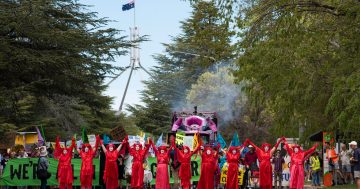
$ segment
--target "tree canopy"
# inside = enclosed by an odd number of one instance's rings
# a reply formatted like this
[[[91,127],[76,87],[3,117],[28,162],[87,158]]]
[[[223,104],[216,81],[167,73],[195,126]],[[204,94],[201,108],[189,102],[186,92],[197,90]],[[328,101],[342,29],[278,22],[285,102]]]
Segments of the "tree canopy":
[[[43,125],[54,130],[53,134],[59,133],[67,136],[83,127],[89,127],[91,131],[103,127],[108,127],[113,124],[113,113],[110,109],[111,98],[102,94],[106,87],[102,84],[106,76],[111,76],[121,68],[111,64],[117,56],[125,55],[132,43],[125,40],[125,36],[121,36],[119,30],[106,27],[108,20],[103,18],[98,18],[95,12],[89,12],[85,6],[73,0],[57,0],[31,1],[6,0],[0,2],[0,105],[0,124],[1,132],[11,129],[21,129],[30,126]]]

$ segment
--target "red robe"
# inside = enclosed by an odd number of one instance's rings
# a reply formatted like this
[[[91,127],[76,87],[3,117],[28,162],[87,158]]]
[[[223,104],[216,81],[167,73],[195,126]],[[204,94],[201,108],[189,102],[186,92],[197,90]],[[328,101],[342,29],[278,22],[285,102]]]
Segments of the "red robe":
[[[288,152],[291,157],[290,168],[290,181],[289,188],[292,189],[303,189],[304,187],[304,165],[305,157],[314,152],[315,151],[317,146],[316,145],[314,146],[310,149],[304,152],[301,150],[299,146],[298,145],[298,149],[299,149],[297,153],[294,152],[293,149],[290,149],[287,143],[285,143],[287,152]]]
[[[189,147],[185,146],[183,147],[188,149],[188,153],[185,153],[176,148],[176,152],[178,156],[178,161],[180,162],[179,175],[180,180],[182,189],[190,189],[191,185],[191,176],[192,178],[191,171],[191,159],[192,155],[198,151],[199,147],[197,148],[192,152],[191,153]]]
[[[81,168],[80,173],[80,178],[81,186],[92,188],[92,182],[94,173],[93,164],[93,159],[96,154],[96,151],[93,151],[93,150],[90,144],[85,144],[84,143],[83,148],[88,147],[89,151],[88,152],[80,151],[80,156],[82,160]],[[97,150],[98,146],[98,136],[95,147],[95,150]]]
[[[62,153],[59,158],[58,171],[58,180],[59,184],[72,184],[73,182],[73,173],[71,164],[72,154],[72,150],[68,150],[67,154],[64,154]]]
[[[169,156],[170,150],[166,150],[166,148],[160,147],[157,150],[155,146],[153,146],[154,151],[157,158],[156,178],[155,189],[170,189],[169,178],[168,170],[169,160]],[[158,152],[162,149],[166,152],[162,153]]]
[[[229,150],[226,154],[226,160],[228,164],[228,168],[226,184],[226,189],[238,189],[238,180],[239,162],[241,154],[240,154],[238,150],[237,149],[237,153],[233,154],[231,149],[229,149]]]
[[[259,170],[260,174],[259,178],[260,186],[261,189],[272,189],[272,174],[271,157],[270,148],[269,146],[269,150],[266,152],[256,146],[255,146],[258,159],[260,163]]]
[[[105,156],[106,156],[105,167],[103,178],[107,189],[116,189],[118,186],[118,166],[117,164],[118,152],[115,148],[114,150],[110,152],[109,150],[106,151]]]
[[[210,155],[206,154],[207,149],[208,147],[202,152],[201,158],[202,156],[201,169],[200,178],[197,187],[197,189],[214,189],[214,182],[215,184],[214,177],[217,166],[216,162],[218,157],[217,158],[217,153],[215,156],[213,153],[212,149],[210,148],[212,152]]]
[[[91,150],[86,153],[87,152],[80,151],[80,156],[82,160],[81,168],[80,173],[80,178],[81,186],[90,187],[92,187],[93,173],[94,175],[93,164],[93,158],[95,154],[96,153]]]
[[[135,149],[136,148],[129,148],[130,155],[133,156],[132,169],[131,184],[130,184],[132,189],[139,189],[144,187],[144,181],[143,183],[144,175],[144,171],[143,162],[145,158],[145,157],[148,152],[150,145],[146,145],[145,149],[140,148],[137,152]]]
[[[74,138],[72,141],[72,145],[68,148],[61,148],[60,145],[60,140],[58,137],[56,140],[56,148],[55,150],[59,156],[55,156],[56,159],[58,159],[58,175],[57,173],[58,178],[58,182],[61,188],[65,185],[71,186],[73,182],[73,172],[71,164],[72,154],[73,149],[75,146],[75,142]],[[62,153],[64,149],[68,150],[66,154]]]

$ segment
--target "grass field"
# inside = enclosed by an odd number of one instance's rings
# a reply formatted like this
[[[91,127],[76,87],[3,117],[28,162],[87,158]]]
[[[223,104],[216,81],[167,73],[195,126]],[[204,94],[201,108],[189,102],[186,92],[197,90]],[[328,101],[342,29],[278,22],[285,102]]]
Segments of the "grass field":
[[[340,185],[332,187],[328,187],[330,188],[333,189],[331,188],[344,189],[356,189],[356,185],[354,183],[353,185],[349,184],[347,185]]]

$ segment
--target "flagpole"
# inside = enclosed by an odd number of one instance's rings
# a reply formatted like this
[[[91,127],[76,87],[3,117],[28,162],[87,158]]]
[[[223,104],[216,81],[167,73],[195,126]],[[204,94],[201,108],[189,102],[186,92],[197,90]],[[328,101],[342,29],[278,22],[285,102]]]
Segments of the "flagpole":
[[[134,10],[133,15],[134,13],[134,19],[133,17],[134,21],[133,19],[134,23],[133,22],[135,28],[136,24],[136,9],[135,11],[136,7],[135,4],[135,0],[134,1]]]

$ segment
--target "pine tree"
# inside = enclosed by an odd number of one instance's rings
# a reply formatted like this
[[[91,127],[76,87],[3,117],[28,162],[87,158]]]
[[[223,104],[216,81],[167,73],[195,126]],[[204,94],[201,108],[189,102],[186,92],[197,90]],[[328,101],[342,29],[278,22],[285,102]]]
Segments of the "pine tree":
[[[0,1],[0,105],[0,127],[7,125],[12,129],[42,124],[55,132],[66,132],[70,134],[74,131],[80,131],[80,125],[87,125],[94,130],[104,124],[106,118],[113,115],[109,110],[109,106],[112,99],[102,94],[105,88],[103,82],[105,77],[113,74],[120,69],[109,63],[116,57],[126,54],[126,49],[131,46],[130,42],[124,40],[124,36],[119,36],[119,31],[112,28],[105,28],[108,20],[97,17],[95,13],[85,11],[86,7],[74,0],[12,1]]]

